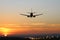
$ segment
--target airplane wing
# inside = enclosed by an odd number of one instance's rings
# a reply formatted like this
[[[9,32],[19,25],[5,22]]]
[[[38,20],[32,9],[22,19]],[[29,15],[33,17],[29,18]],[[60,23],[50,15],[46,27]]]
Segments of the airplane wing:
[[[24,14],[20,14],[20,15],[29,16],[29,15]]]
[[[37,15],[33,15],[35,16],[44,15],[42,14],[35,14]]]

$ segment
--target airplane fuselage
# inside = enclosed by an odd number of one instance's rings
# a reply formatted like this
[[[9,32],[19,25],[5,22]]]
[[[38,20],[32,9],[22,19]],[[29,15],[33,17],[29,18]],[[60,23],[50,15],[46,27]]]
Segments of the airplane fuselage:
[[[30,17],[33,17],[33,13],[30,13]]]

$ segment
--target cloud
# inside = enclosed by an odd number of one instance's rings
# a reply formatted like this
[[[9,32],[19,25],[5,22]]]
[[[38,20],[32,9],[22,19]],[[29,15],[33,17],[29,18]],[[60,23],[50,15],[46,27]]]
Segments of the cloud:
[[[60,27],[60,24],[47,24],[47,26],[52,27]]]
[[[6,27],[10,28],[19,27],[48,27],[46,28],[51,27],[60,27],[60,24],[54,24],[42,23],[24,23],[22,24],[0,24],[0,27]]]
[[[59,26],[60,28],[60,24],[54,24],[42,23],[32,23],[30,24],[25,24],[27,25],[23,24],[0,24],[0,31],[1,29],[1,28],[5,30],[6,28],[10,30],[9,34],[10,33],[14,33],[12,34],[17,33],[50,33],[59,32],[60,30]],[[33,31],[32,32],[32,30],[33,30]]]
[[[22,23],[24,24],[20,24],[23,25],[45,25],[47,23]]]

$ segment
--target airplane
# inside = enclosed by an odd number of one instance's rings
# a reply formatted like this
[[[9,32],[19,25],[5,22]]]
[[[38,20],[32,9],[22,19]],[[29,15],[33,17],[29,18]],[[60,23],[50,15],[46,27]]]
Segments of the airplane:
[[[31,14],[30,15],[24,14],[19,14],[21,15],[29,17],[32,17],[30,18],[35,17],[40,15],[44,15],[42,14],[33,14],[36,12],[32,12],[32,9],[31,12],[27,12]]]

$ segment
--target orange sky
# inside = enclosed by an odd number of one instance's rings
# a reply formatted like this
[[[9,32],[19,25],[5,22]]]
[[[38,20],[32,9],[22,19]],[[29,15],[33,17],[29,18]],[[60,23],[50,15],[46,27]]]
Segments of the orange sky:
[[[50,24],[40,23],[35,24],[37,25],[33,24],[29,25],[28,27],[28,25],[22,26],[24,25],[19,26],[21,25],[12,24],[8,24],[7,26],[7,24],[3,25],[1,23],[0,30],[0,34],[2,35],[6,35],[19,34],[30,34],[43,33],[60,33],[60,24]]]

